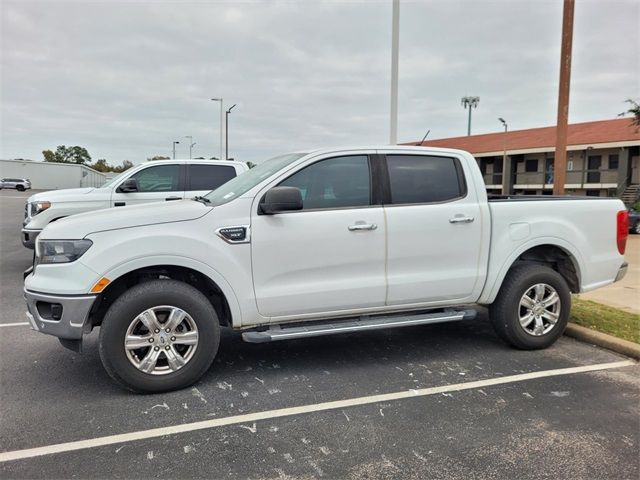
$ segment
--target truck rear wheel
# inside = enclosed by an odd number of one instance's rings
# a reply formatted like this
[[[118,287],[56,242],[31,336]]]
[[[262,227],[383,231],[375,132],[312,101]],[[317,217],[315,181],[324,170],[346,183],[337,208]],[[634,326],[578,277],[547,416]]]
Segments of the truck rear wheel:
[[[133,286],[113,303],[104,317],[99,336],[99,351],[104,368],[115,381],[129,390],[137,392],[163,392],[187,387],[201,378],[211,365],[218,349],[220,338],[220,327],[215,309],[202,293],[188,284],[172,280],[154,280]]]
[[[563,334],[568,321],[571,305],[571,294],[566,281],[559,273],[548,267],[535,264],[526,264],[513,267],[506,276],[496,299],[490,308],[490,319],[497,334],[508,343],[519,349],[541,349],[550,346]]]

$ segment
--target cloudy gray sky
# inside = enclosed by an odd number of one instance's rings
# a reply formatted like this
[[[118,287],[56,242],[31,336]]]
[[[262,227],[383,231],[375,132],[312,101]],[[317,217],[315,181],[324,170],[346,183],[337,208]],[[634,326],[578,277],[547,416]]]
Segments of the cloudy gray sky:
[[[223,96],[227,105],[238,103],[230,118],[230,157],[255,161],[283,152],[314,147],[388,142],[391,20],[391,1],[288,1],[270,2],[160,1],[42,2],[1,0],[1,57],[0,158],[42,158],[41,150],[61,144],[86,146],[94,159],[103,158],[114,164],[128,158],[136,163],[156,154],[170,155],[172,140],[181,140],[177,156],[188,156],[185,134],[195,137],[194,156],[218,156],[219,106],[208,99]],[[399,111],[399,141],[419,140],[429,128],[431,139],[466,134],[466,114],[459,102],[464,94],[481,96],[479,108],[473,112],[473,133],[499,131],[498,116],[506,118],[512,130],[549,125],[555,123],[562,7],[562,0],[475,1],[401,0]],[[640,96],[640,1],[576,0],[570,122],[612,118],[625,109],[624,98]]]

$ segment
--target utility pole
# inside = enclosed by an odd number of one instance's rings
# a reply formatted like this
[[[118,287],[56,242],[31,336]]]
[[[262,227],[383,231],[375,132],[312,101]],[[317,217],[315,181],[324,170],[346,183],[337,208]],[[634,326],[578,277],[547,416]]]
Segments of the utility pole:
[[[574,0],[564,0],[563,13],[562,34],[561,55],[558,102],[556,133],[556,142],[554,162],[554,180],[553,195],[564,195],[565,191],[566,167],[566,157],[570,84],[572,53],[573,22],[574,16]]]
[[[186,136],[183,138],[187,138],[190,140],[189,143],[189,159],[192,159],[192,149],[196,144],[197,143],[193,143],[193,137],[191,136]]]
[[[397,145],[398,102],[398,68],[399,46],[399,21],[400,7],[399,0],[393,0],[392,13],[392,44],[391,67],[391,82],[390,105],[390,145]]]
[[[231,111],[236,105],[237,104],[233,104],[227,111],[226,109],[225,118],[225,132],[226,136],[225,143],[225,155],[224,159],[228,161],[228,118]]]
[[[220,109],[219,132],[219,149],[220,147],[219,159],[222,160],[223,158],[223,114],[224,110],[223,103],[223,98],[213,98],[210,100],[215,101],[220,103]]]
[[[172,158],[175,159],[176,149],[176,144],[177,144],[181,143],[178,141],[173,141],[172,150],[173,148],[173,154]]]
[[[480,98],[476,96],[466,96],[461,98],[461,104],[466,110],[468,107],[468,123],[467,136],[471,136],[471,119],[472,115],[471,112],[472,108],[477,108]]]

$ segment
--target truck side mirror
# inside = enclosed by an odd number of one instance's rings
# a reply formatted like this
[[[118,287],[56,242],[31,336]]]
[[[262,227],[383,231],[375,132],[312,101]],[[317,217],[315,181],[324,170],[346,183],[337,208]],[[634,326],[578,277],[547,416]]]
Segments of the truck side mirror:
[[[138,187],[137,180],[134,178],[130,178],[126,180],[118,187],[118,192],[123,193],[127,193],[136,192],[138,191]]]
[[[260,211],[262,214],[271,215],[281,212],[302,210],[303,206],[302,193],[297,187],[281,186],[268,190],[259,206]]]

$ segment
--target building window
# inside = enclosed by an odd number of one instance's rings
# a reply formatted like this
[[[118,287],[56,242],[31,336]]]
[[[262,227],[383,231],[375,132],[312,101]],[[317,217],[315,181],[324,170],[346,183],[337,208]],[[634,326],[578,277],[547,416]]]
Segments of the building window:
[[[609,155],[609,169],[614,170],[614,169],[618,169],[619,165],[619,156],[616,154],[612,155]]]
[[[525,172],[538,172],[538,160],[536,159],[527,159],[529,160],[525,160]]]

